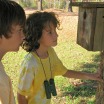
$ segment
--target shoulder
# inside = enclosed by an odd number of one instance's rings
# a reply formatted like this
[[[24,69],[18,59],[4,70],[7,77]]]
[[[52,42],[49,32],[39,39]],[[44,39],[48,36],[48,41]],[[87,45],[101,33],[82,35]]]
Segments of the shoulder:
[[[28,53],[24,58],[22,62],[21,66],[26,67],[32,67],[36,65],[37,61],[37,60],[33,55],[32,53]]]

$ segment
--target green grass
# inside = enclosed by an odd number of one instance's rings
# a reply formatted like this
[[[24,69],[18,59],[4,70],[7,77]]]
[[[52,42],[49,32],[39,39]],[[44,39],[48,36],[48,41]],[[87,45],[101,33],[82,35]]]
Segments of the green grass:
[[[52,98],[52,104],[94,104],[96,91],[96,87],[93,87],[96,85],[96,81],[84,80],[68,79],[61,76],[59,76],[55,78],[56,85],[57,89],[58,96]],[[55,47],[55,51],[56,51],[58,56],[62,61],[65,66],[69,69],[73,70],[89,72],[94,72],[97,70],[99,63],[100,57],[99,52],[90,52],[86,50],[78,45],[77,46],[76,42],[73,40],[66,41],[65,39],[62,41],[59,40],[59,44]],[[24,50],[20,49],[20,51],[16,53],[7,53],[4,57],[2,61],[3,61],[6,71],[11,78],[13,83],[13,88],[15,96],[15,100],[16,98],[17,87],[19,72],[19,70],[21,62],[26,53]],[[77,86],[72,83],[84,83],[81,85],[79,85]]]

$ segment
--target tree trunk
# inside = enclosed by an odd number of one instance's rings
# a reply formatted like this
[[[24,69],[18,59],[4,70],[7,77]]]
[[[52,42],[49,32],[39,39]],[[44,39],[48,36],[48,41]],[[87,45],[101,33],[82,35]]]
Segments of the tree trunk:
[[[51,8],[51,0],[48,0],[48,8]]]
[[[55,0],[54,1],[54,8],[55,10],[56,6]]]
[[[42,0],[38,0],[38,10],[43,10],[42,5]]]
[[[60,0],[58,0],[58,9],[60,9]]]
[[[82,0],[82,2],[89,2],[89,0]]]
[[[72,0],[69,0],[68,11],[69,12],[73,12],[71,2],[72,4]]]
[[[99,82],[96,95],[96,100],[95,104],[104,104],[104,84]],[[99,67],[102,73],[102,77],[104,80],[104,51],[102,51],[101,54],[101,58],[100,67]]]

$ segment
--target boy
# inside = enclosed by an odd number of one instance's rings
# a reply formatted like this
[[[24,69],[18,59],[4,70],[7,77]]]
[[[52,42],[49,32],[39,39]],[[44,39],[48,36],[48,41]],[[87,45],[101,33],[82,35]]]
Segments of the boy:
[[[18,85],[18,104],[50,104],[51,102],[51,95],[55,96],[57,95],[54,81],[54,77],[60,75],[61,75],[68,78],[73,78],[84,79],[97,80],[102,82],[103,81],[100,76],[100,73],[89,73],[79,72],[67,69],[62,63],[60,59],[58,58],[56,53],[53,48],[53,47],[57,45],[57,43],[58,35],[56,30],[59,26],[59,22],[56,16],[53,12],[37,12],[30,15],[29,16],[26,21],[25,35],[25,39],[22,46],[28,53],[25,57],[21,65],[20,74]]]
[[[12,87],[11,81],[9,77],[6,73],[4,69],[3,65],[1,61],[4,55],[8,52],[14,51],[18,51],[19,50],[19,46],[20,46],[24,38],[23,31],[23,26],[24,28],[26,18],[25,13],[23,9],[20,5],[13,1],[5,0],[0,0],[0,104],[15,104],[13,92]]]

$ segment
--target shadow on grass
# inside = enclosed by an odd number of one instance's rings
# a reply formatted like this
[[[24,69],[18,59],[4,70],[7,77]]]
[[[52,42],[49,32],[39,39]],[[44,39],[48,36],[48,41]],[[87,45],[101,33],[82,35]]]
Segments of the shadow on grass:
[[[92,62],[90,63],[81,63],[80,68],[84,69],[81,71],[88,72],[93,72],[97,71],[97,70],[99,66],[99,64],[98,64],[100,61],[100,53],[99,55],[95,55],[93,58]]]
[[[89,97],[93,95],[95,95],[96,89],[96,83],[92,82],[89,82],[89,85],[86,81],[86,84],[82,84],[81,86],[71,86],[65,87],[63,88],[65,92],[63,93],[65,96],[69,95],[73,98],[74,97],[82,96],[83,97]],[[70,87],[71,87],[71,88],[70,89]]]
[[[69,85],[68,87],[64,87],[63,90],[64,93],[62,94],[65,96],[69,96],[71,98],[81,97],[79,96],[84,97],[90,97],[96,94],[97,82],[98,81],[88,80],[81,80],[81,82],[84,82],[80,85],[75,85],[77,86],[73,85]],[[92,73],[97,71],[99,65],[98,64],[99,60],[100,62],[100,53],[99,55],[95,55],[93,58],[93,59],[91,63],[81,63],[81,65],[79,67],[83,69],[82,71],[85,72]],[[76,69],[79,70],[79,68]]]

